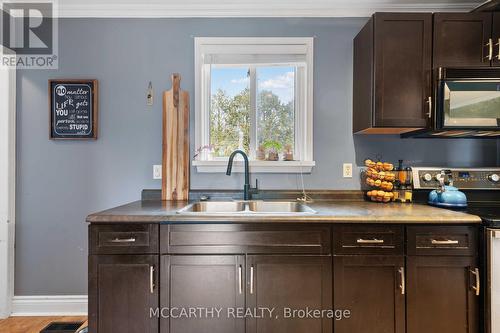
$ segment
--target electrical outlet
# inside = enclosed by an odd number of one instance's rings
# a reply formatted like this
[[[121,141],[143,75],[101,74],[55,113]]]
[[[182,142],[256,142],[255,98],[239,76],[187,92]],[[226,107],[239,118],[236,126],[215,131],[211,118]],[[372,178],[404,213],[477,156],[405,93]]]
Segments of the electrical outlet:
[[[353,167],[352,163],[344,163],[343,166],[343,177],[346,178],[352,178],[353,176]]]
[[[162,165],[153,165],[153,179],[162,179]]]

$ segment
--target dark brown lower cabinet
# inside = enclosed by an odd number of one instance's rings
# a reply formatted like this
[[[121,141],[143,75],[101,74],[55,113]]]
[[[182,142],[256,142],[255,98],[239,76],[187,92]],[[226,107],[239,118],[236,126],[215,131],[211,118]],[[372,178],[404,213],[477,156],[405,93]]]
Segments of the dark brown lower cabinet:
[[[230,314],[228,309],[245,307],[245,278],[244,274],[245,264],[244,256],[238,255],[225,255],[213,256],[209,255],[181,256],[173,256],[163,255],[161,259],[161,302],[164,313],[161,320],[161,333],[245,333],[245,320],[236,318]],[[182,308],[188,311],[193,308],[199,308],[194,316],[187,317],[181,313]],[[221,309],[219,314],[215,309]]]
[[[334,261],[334,309],[350,310],[351,318],[334,321],[334,332],[339,333],[405,333],[405,317],[404,256],[335,256]]]
[[[247,318],[247,333],[332,333],[332,326],[331,319],[323,318],[316,319],[302,311],[309,310],[332,309],[332,264],[330,256],[250,255],[247,259],[247,308],[274,308],[273,316],[258,319],[254,318]]]
[[[477,249],[477,229],[453,225],[445,228],[422,226],[406,227],[406,243],[403,226],[353,226],[317,227],[309,233],[307,226],[262,226],[225,226],[210,225],[208,232],[205,226],[169,226],[159,241],[167,244],[158,246],[158,227],[130,226],[92,226],[89,262],[89,328],[91,333],[364,333],[479,333],[479,297],[475,294],[480,291]],[[150,245],[138,247],[127,240],[140,238]],[[331,252],[330,236],[335,244]],[[118,252],[122,246],[122,254],[106,254]]]
[[[89,260],[89,331],[93,333],[158,333],[158,319],[150,315],[150,309],[158,308],[158,290],[157,286],[158,276],[158,255],[90,255]]]
[[[473,257],[459,257],[409,256],[407,262],[408,288],[407,293],[407,333],[472,333],[479,332],[478,323],[478,298],[475,291],[477,280],[473,273],[477,265],[477,259]]]

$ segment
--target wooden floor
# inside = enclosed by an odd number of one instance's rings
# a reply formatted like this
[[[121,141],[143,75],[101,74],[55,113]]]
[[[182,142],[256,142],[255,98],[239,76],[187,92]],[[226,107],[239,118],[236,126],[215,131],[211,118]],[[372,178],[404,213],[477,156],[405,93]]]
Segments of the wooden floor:
[[[10,317],[0,321],[0,333],[38,333],[51,322],[83,322],[87,320],[87,317]]]

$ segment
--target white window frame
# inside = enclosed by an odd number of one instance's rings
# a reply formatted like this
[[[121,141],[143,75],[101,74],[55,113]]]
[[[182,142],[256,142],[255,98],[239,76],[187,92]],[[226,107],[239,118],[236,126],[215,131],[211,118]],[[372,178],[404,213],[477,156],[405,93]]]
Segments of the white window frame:
[[[195,37],[195,143],[196,149],[209,144],[209,125],[210,87],[211,80],[209,67],[204,64],[204,51],[207,47],[212,50],[225,49],[228,45],[247,49],[252,48],[256,50],[251,52],[258,53],[259,48],[265,49],[272,45],[279,49],[280,54],[296,54],[298,49],[302,51],[306,58],[303,74],[296,76],[296,90],[295,94],[296,105],[300,103],[295,116],[295,156],[298,161],[263,161],[251,159],[250,166],[252,172],[263,173],[310,173],[315,165],[313,157],[313,65],[314,37],[308,37]],[[204,173],[215,172],[225,172],[227,164],[227,158],[223,159],[205,160],[193,160],[192,165],[196,167],[198,172]],[[240,163],[236,163],[234,171],[242,173],[243,169]],[[305,89],[298,89],[297,87],[305,87]],[[252,136],[250,140],[256,140]]]

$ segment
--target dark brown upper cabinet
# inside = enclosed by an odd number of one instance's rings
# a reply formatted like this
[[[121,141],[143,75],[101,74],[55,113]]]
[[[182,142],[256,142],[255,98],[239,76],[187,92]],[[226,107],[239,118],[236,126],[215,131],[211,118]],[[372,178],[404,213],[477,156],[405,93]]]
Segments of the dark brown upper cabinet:
[[[427,127],[430,122],[430,117],[432,89],[431,77],[432,63],[432,13],[376,13],[364,27],[354,40],[353,115],[353,132],[368,134],[399,134]]]
[[[496,12],[492,14],[492,39],[494,47],[493,46],[492,66],[500,66],[500,13]]]
[[[492,36],[492,27],[493,17],[491,13],[435,13],[434,18],[433,68],[446,67],[469,67],[490,66],[493,61],[498,62],[499,46],[494,44],[499,43],[500,31],[496,35],[497,37]]]

